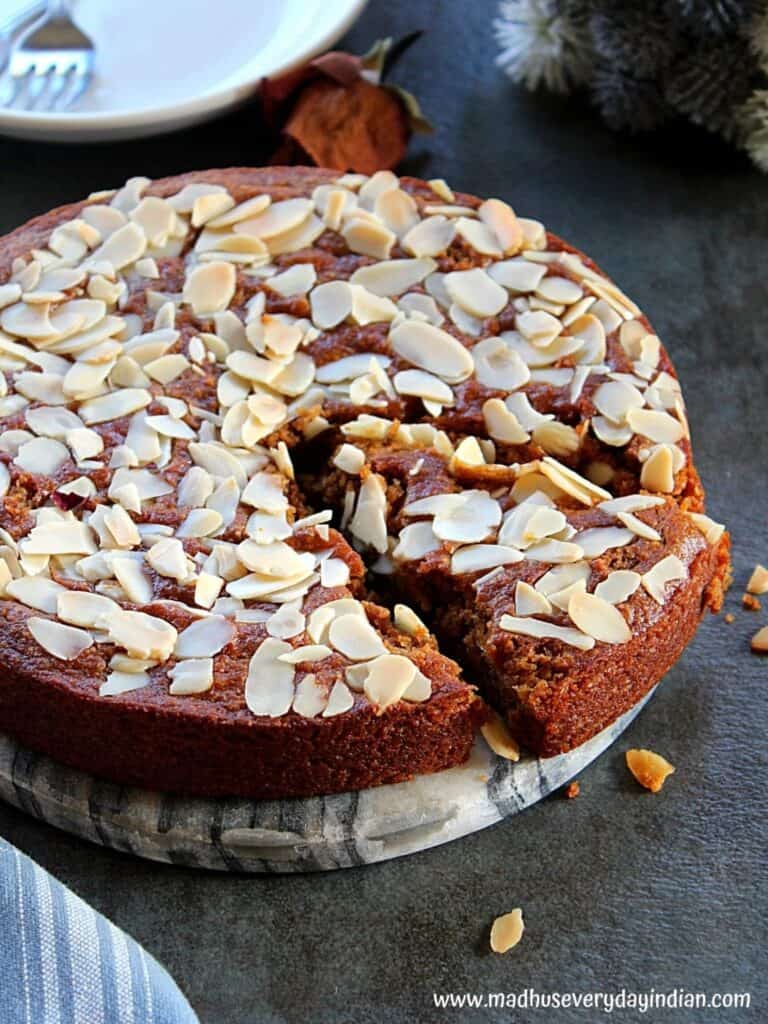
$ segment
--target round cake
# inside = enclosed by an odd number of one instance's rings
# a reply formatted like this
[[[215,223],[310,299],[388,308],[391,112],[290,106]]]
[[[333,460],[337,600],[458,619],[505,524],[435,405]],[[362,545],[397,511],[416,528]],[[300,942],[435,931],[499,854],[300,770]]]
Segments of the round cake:
[[[587,258],[502,201],[454,193],[444,182],[299,168],[235,169],[199,172],[153,182],[143,177],[33,220],[0,241],[0,612],[2,616],[0,728],[34,751],[120,784],[191,794],[276,797],[324,794],[392,782],[462,763],[483,723],[493,744],[513,756],[516,740],[542,757],[567,751],[600,731],[639,700],[681,654],[705,609],[719,610],[728,573],[728,534],[705,514],[679,383],[667,353],[638,307]]]

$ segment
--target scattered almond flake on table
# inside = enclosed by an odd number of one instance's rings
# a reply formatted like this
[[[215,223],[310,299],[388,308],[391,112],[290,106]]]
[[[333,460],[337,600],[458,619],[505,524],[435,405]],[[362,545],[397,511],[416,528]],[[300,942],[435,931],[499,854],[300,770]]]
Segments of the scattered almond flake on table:
[[[493,923],[490,935],[490,946],[492,951],[496,953],[505,953],[519,943],[523,935],[524,929],[524,921],[521,909],[517,908],[496,918]]]
[[[667,777],[675,772],[675,768],[659,754],[647,749],[631,749],[626,752],[626,763],[634,778],[645,788],[656,794],[661,790]]]
[[[754,595],[760,595],[768,593],[768,569],[758,563],[754,568],[747,585],[747,592]]]
[[[764,653],[768,652],[768,626],[764,626],[751,638],[751,649],[755,652],[760,653]]]

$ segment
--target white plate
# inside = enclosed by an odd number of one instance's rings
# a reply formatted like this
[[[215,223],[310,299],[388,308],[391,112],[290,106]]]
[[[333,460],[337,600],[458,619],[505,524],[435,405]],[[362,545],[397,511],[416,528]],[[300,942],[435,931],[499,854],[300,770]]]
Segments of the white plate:
[[[111,140],[150,135],[185,127],[213,116],[248,99],[262,77],[282,73],[328,48],[345,32],[368,0],[129,0],[73,0],[72,9],[78,23],[96,43],[97,68],[92,85],[75,112],[51,114],[0,109],[0,133],[21,138],[69,142]],[[3,16],[29,5],[29,0],[0,0]]]

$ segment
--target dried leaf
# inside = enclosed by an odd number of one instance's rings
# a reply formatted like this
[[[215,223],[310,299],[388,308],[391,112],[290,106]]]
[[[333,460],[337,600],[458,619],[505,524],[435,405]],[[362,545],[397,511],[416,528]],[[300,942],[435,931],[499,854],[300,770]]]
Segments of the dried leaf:
[[[389,90],[359,78],[346,88],[326,79],[318,79],[305,86],[284,128],[285,134],[289,136],[320,166],[371,174],[380,169],[394,167],[404,156],[409,135],[408,115],[400,99]]]

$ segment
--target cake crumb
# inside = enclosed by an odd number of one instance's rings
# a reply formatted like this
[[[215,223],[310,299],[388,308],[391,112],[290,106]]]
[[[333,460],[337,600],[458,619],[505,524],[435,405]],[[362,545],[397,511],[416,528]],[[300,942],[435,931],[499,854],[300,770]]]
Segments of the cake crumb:
[[[751,644],[751,649],[756,652],[761,653],[768,652],[768,626],[764,626],[752,637]]]
[[[761,603],[758,598],[749,593],[745,593],[742,598],[742,604],[747,610],[754,611],[759,611],[761,608]]]
[[[576,780],[569,783],[566,789],[566,795],[567,799],[574,799],[580,795],[580,783]]]
[[[493,952],[504,953],[519,943],[524,931],[524,924],[521,908],[516,908],[510,912],[496,918],[493,923],[490,936],[490,945]]]
[[[757,563],[747,584],[747,591],[751,594],[760,595],[768,593],[768,570],[762,565]]]
[[[724,622],[727,624],[731,624],[734,622],[735,618],[733,614],[731,613],[727,613],[724,617]]]
[[[648,749],[631,749],[626,752],[626,762],[630,771],[638,783],[652,792],[656,793],[660,791],[667,777],[676,771],[674,767],[660,755]]]

